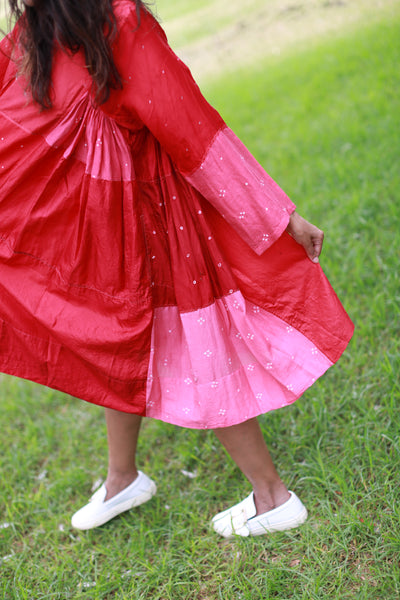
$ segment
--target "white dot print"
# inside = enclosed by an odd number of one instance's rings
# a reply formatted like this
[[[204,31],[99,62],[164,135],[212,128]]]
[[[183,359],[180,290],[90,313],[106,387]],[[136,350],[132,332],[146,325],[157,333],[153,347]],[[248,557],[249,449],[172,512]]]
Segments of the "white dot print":
[[[204,353],[204,355],[207,357],[211,357],[213,353],[212,352],[212,351],[208,349],[208,351],[207,349]]]

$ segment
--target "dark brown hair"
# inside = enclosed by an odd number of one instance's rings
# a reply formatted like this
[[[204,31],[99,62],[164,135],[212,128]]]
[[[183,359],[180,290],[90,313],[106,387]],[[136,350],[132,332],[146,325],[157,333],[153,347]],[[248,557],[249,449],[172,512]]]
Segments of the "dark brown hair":
[[[112,7],[112,0],[34,0],[33,5],[21,5],[20,0],[9,0],[11,19],[19,19],[19,43],[23,52],[22,71],[27,78],[33,99],[44,108],[51,108],[50,88],[53,52],[56,43],[73,53],[80,51],[84,52],[87,68],[92,78],[95,103],[101,104],[109,98],[110,90],[122,87],[122,82],[113,60],[111,44],[117,33],[117,26]],[[141,7],[145,6],[143,0],[130,0],[135,4],[139,20]]]

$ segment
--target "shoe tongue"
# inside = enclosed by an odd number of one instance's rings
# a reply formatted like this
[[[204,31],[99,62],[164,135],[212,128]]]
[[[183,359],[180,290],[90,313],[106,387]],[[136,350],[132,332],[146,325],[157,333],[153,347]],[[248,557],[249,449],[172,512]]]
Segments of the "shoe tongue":
[[[237,505],[231,510],[231,519],[232,529],[235,534],[242,536],[249,536],[250,532],[247,521],[256,515],[256,509],[254,501],[253,491],[250,495]]]
[[[103,502],[106,496],[107,492],[105,485],[106,484],[102,484],[100,488],[94,493],[90,499],[90,502],[96,501],[99,502]]]
[[[254,494],[252,491],[251,493],[243,502],[243,507],[246,513],[247,517],[247,519],[249,519],[255,516],[257,511],[256,508],[254,500]]]

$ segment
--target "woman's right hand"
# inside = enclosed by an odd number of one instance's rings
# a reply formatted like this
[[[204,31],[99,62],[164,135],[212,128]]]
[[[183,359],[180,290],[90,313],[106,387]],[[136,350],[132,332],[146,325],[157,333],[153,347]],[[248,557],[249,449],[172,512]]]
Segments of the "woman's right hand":
[[[286,230],[299,244],[303,246],[310,260],[314,263],[318,263],[322,248],[324,236],[324,233],[314,225],[308,222],[295,211],[291,214],[289,224]]]

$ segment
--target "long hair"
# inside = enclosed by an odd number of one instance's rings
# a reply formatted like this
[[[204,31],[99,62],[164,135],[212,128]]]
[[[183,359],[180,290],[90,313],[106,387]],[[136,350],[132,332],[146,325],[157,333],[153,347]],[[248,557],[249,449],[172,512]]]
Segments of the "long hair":
[[[19,42],[23,56],[21,68],[27,80],[33,99],[44,108],[50,108],[52,104],[50,91],[54,47],[58,45],[73,53],[83,50],[88,71],[92,78],[92,91],[97,105],[107,101],[111,89],[122,88],[122,82],[113,60],[111,44],[117,33],[117,24],[112,8],[112,0],[35,0],[21,6],[21,0],[9,0],[11,20],[19,19]],[[140,22],[140,11],[144,4],[143,0],[131,0],[136,6],[136,11]]]

